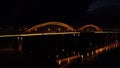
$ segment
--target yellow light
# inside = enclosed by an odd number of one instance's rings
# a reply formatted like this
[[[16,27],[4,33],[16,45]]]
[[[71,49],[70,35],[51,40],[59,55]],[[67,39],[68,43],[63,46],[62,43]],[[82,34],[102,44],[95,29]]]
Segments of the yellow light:
[[[58,64],[61,65],[61,61],[59,61]]]
[[[102,52],[103,50],[103,48],[101,48],[100,47],[99,52]]]
[[[48,28],[48,32],[49,31],[52,29]]]
[[[81,58],[85,57],[83,56],[85,55],[81,55]]]

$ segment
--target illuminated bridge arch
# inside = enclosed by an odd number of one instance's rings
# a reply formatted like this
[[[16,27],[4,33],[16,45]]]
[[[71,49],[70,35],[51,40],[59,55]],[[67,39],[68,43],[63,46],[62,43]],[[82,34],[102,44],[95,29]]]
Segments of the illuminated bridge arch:
[[[102,31],[102,29],[101,28],[97,26],[92,24],[87,24],[89,25],[82,26],[79,30],[83,32],[85,29],[91,27],[95,29],[95,31]]]
[[[58,25],[66,28],[71,31],[77,31],[75,29],[68,25],[64,23],[60,22],[48,22],[40,24],[34,26],[24,32],[30,32],[38,28],[43,27],[49,25]]]

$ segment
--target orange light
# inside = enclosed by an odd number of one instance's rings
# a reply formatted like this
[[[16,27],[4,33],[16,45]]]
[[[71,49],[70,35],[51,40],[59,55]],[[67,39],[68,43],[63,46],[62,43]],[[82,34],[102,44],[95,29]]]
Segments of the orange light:
[[[68,63],[70,63],[70,59],[68,57]]]

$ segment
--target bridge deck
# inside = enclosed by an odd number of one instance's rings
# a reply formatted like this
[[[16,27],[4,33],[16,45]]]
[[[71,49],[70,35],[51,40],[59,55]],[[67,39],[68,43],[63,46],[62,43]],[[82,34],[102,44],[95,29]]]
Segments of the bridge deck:
[[[82,32],[60,32],[58,33],[38,33],[26,34],[19,34],[7,35],[0,35],[0,37],[11,37],[24,36],[33,36],[46,35],[54,35],[67,34],[80,34]],[[105,32],[100,32],[96,31],[98,32],[92,32],[95,33],[102,33],[100,34],[105,33],[120,33],[118,32],[111,32],[103,31]]]

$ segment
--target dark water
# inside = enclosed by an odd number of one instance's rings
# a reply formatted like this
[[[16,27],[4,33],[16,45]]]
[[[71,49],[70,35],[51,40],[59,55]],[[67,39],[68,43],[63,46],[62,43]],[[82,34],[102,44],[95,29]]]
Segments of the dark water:
[[[87,63],[82,63],[82,64],[78,61],[74,63],[72,63],[68,65],[65,67],[63,68],[84,68],[88,67],[97,68],[111,68],[120,67],[120,48],[116,48],[118,49],[114,49],[112,50],[101,54],[96,57],[89,62]]]
[[[115,49],[114,49],[107,52],[103,53],[94,59],[91,63],[94,64],[100,64],[107,65],[105,64],[110,65],[119,65],[120,63],[120,57],[119,59],[120,55],[120,47]]]
[[[56,58],[56,54],[59,54],[60,57],[57,59],[66,58],[67,56],[63,54],[65,53],[69,53],[73,52],[74,51],[79,52],[83,54],[87,54],[85,53],[88,52],[100,47],[104,46],[103,45],[106,41],[106,40],[103,39],[106,37],[106,34],[100,34],[89,33],[85,33],[78,35],[79,34],[73,35],[74,34],[66,35],[58,35],[40,36],[31,36],[23,37],[22,43],[23,49],[22,53],[21,53],[17,51],[18,47],[18,43],[17,38],[5,38],[1,38],[0,40],[3,41],[3,40],[4,39],[4,41],[5,42],[1,42],[1,45],[8,45],[5,47],[12,47],[16,49],[16,51],[12,52],[1,52],[0,55],[0,62],[6,64],[12,63],[13,64],[24,64],[33,65],[33,64],[37,65],[41,67],[41,66],[49,68],[55,68],[57,67]],[[107,53],[103,53],[103,54],[97,57],[92,61],[87,64],[118,64],[119,62],[118,57],[119,59],[119,49],[115,50],[113,50]],[[79,65],[77,66],[81,67],[81,64],[76,62],[74,64],[70,64],[70,66],[68,67]],[[110,39],[113,41],[107,41],[108,42],[106,43],[110,43],[115,40],[114,39]],[[60,50],[65,49],[65,51],[64,53]],[[14,40],[12,43],[8,40]],[[91,46],[90,47],[90,42],[92,42]],[[72,56],[73,55],[69,54],[68,56]],[[77,50],[78,47],[81,50]],[[87,49],[90,48],[90,50]],[[57,52],[56,50],[57,47]],[[7,44],[4,44],[5,43]],[[13,44],[15,45],[12,45]]]

